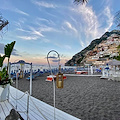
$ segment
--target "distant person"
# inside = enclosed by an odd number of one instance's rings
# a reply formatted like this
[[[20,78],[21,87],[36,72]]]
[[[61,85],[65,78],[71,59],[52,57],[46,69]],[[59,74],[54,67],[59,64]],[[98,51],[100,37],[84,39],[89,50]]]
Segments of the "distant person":
[[[19,68],[18,73],[20,76],[20,70]]]
[[[109,70],[109,67],[107,63],[105,69],[108,70]]]
[[[43,71],[43,68],[41,66],[40,71],[44,72]]]

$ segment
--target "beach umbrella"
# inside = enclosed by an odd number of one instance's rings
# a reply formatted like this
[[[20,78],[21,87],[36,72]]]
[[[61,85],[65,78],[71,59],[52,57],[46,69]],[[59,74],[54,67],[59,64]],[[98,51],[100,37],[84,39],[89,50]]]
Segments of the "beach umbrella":
[[[111,60],[106,64],[114,66],[119,66],[120,65],[120,61],[119,61],[115,59]]]

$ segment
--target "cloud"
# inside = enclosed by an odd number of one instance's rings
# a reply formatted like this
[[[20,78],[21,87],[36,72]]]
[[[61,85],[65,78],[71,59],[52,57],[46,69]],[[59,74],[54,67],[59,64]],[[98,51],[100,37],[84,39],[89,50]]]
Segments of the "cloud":
[[[4,47],[5,45],[1,43],[0,44],[0,54],[4,54]],[[17,56],[22,56],[20,55],[19,55],[17,50],[15,49],[13,49],[12,54],[12,55]]]
[[[42,39],[43,42],[48,43],[51,41],[47,39]]]
[[[4,47],[5,45],[1,43],[0,44],[0,53],[3,54],[4,52]]]
[[[19,18],[17,22],[19,21],[19,22],[23,24],[28,20],[26,18],[22,17],[23,18]]]
[[[49,59],[53,62],[59,62],[60,61],[58,57],[53,56],[49,56],[48,59]],[[45,59],[47,58],[46,56]],[[55,55],[56,55],[56,54],[55,53]]]
[[[71,49],[71,46],[67,45],[64,45],[64,48],[67,49]]]
[[[76,34],[77,32],[77,30],[73,27],[71,23],[67,21],[64,22],[64,23],[68,29],[69,29],[75,32]]]
[[[59,62],[61,60],[52,60],[52,62]]]
[[[111,11],[109,5],[107,4],[108,5],[104,7],[106,8],[101,10],[103,11],[98,14],[96,13],[95,12],[91,6],[82,5],[78,5],[74,7],[70,8],[70,10],[72,13],[70,17],[71,21],[72,19],[72,24],[74,25],[76,30],[78,33],[78,37],[80,44],[83,48],[90,44],[90,42],[94,39],[101,37],[102,33],[103,34],[110,29],[113,24],[113,14],[112,16]],[[68,24],[67,22],[67,26],[70,28],[73,28]]]
[[[41,1],[32,0],[32,4],[33,2],[34,4],[42,7],[51,8],[56,8],[56,5],[49,3]]]
[[[54,56],[49,56],[48,58],[56,59],[58,58]]]
[[[41,32],[40,30],[36,29],[33,27],[29,26],[29,28],[28,26],[29,30],[25,30],[21,28],[18,28],[16,29],[22,32],[26,32],[28,34],[24,36],[25,35],[19,36],[16,37],[23,39],[24,40],[36,40],[41,37],[45,37],[44,36]]]
[[[39,29],[40,28],[35,29],[34,27],[29,26],[30,30],[31,28],[31,33],[38,36],[43,37],[44,37],[44,36]]]
[[[55,22],[51,20],[49,19],[51,18],[47,19],[38,17],[36,19],[36,23],[39,25],[43,24],[47,24],[51,26],[54,26],[55,24]]]
[[[114,16],[112,15],[109,7],[107,6],[104,10],[104,15],[109,19],[106,21],[107,27],[106,26],[105,31],[107,31],[111,28],[113,24],[113,20]]]
[[[89,35],[95,38],[96,36],[97,38],[98,33],[99,33],[97,28],[99,27],[99,24],[97,16],[93,10],[92,7],[87,6],[83,5],[80,5],[80,7],[79,5],[77,9],[71,9],[80,15],[80,18],[82,18],[81,21],[83,24],[80,24],[80,27],[83,28],[84,26],[84,31],[87,36],[89,36]]]
[[[43,37],[45,36],[41,33],[44,32],[59,32],[59,31],[52,27],[50,27],[45,25],[41,25],[36,28],[29,26],[30,29],[32,34],[37,35]]]
[[[51,23],[50,22],[48,19],[42,18],[41,19],[40,17],[36,19],[39,21],[43,21],[47,23]]]
[[[17,37],[22,39],[25,40],[37,40],[39,38],[36,36],[17,36]]]
[[[15,29],[22,32],[32,33],[31,32],[31,31],[20,28]]]
[[[39,31],[34,30],[32,34],[38,35],[39,36],[44,37],[44,35]]]
[[[56,32],[60,32],[56,29],[48,26],[44,26],[43,29],[41,26],[40,31],[43,32],[49,32],[53,31]]]
[[[39,26],[35,27],[30,26],[29,25],[27,29],[29,30],[27,30],[23,29],[21,25],[19,24],[17,24],[18,28],[16,30],[20,31],[24,33],[24,35],[18,35],[17,37],[22,39],[25,40],[37,40],[38,38],[42,38],[41,41],[47,43],[51,41],[47,39],[46,39],[44,35],[43,36],[43,32],[59,32],[59,31],[51,27],[44,25]]]
[[[19,55],[17,50],[15,49],[13,49],[12,54],[12,55],[17,56],[22,56],[20,55]]]
[[[84,49],[85,45],[83,41],[80,41],[81,46],[82,46]]]
[[[16,8],[14,11],[13,9],[13,11],[26,16],[29,16],[29,14]]]
[[[87,46],[91,41],[92,40],[96,38],[100,35],[99,28],[99,21],[97,16],[93,10],[92,7],[87,6],[83,5],[78,5],[76,8],[76,6],[70,9],[73,13],[73,14],[72,18],[71,16],[72,22],[73,20],[76,26],[76,31],[78,31],[78,39],[80,43],[80,44],[83,48]],[[76,19],[73,18],[77,17],[76,18]]]

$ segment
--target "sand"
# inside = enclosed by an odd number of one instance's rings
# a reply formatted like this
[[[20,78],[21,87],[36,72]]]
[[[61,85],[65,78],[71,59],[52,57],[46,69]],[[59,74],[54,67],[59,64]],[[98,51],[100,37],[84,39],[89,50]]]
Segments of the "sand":
[[[77,76],[79,77],[66,77],[68,78],[64,80],[64,88],[62,89],[56,89],[56,108],[57,108],[70,114],[74,116],[83,120],[120,120],[120,82],[110,81],[109,81],[106,79],[100,79],[100,77],[81,77]],[[45,81],[46,77],[46,75],[44,75],[42,76],[37,78],[33,80],[33,96],[53,106],[53,86],[52,82],[47,82]],[[19,89],[23,91],[25,91],[29,90],[29,81],[25,79],[20,79],[19,82]]]

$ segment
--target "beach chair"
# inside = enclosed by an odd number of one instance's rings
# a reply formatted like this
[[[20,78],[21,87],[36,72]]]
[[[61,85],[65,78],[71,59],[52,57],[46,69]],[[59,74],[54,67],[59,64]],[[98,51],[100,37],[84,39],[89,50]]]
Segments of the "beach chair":
[[[36,79],[35,78],[34,74],[33,76],[32,74],[32,80]],[[26,80],[30,80],[30,76],[26,78]]]

